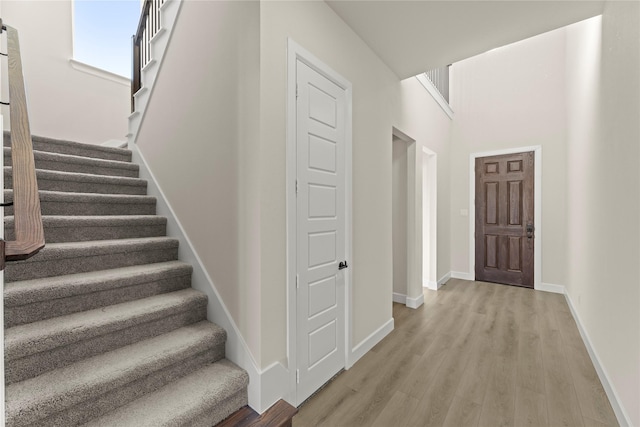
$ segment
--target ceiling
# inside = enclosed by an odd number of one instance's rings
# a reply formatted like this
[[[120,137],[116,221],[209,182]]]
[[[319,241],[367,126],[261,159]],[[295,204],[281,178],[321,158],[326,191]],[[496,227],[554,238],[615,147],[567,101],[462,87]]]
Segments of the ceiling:
[[[547,1],[430,1],[326,0],[328,4],[368,45],[398,76],[402,79],[482,53],[486,51],[601,14],[604,1],[579,1],[575,0]]]

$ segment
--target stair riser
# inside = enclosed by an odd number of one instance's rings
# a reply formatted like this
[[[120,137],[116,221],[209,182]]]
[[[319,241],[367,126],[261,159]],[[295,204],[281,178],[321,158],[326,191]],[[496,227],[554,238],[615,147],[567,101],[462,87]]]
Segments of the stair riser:
[[[109,160],[123,161],[127,162],[131,161],[131,152],[127,151],[103,150],[90,144],[67,144],[46,138],[32,136],[33,150],[80,156]],[[4,147],[11,147],[9,134],[4,134]]]
[[[178,253],[178,246],[167,248],[151,248],[134,252],[114,253],[109,253],[83,257],[77,254],[59,259],[48,259],[41,262],[38,254],[26,261],[12,262],[8,263],[5,270],[5,282],[10,282],[56,276],[123,267],[176,260]]]
[[[60,316],[136,300],[152,296],[189,288],[191,284],[191,275],[187,274],[182,276],[167,278],[124,287],[116,287],[102,291],[69,297],[44,301],[15,307],[5,307],[5,327],[11,327]]]
[[[127,226],[109,226],[105,227],[93,226],[47,227],[45,222],[44,230],[46,243],[55,243],[106,240],[151,237],[158,237],[166,235],[166,224],[153,225]],[[15,239],[14,224],[13,220],[5,220],[5,240],[11,240]]]
[[[42,215],[82,216],[103,215],[154,215],[156,211],[156,207],[155,203],[110,203],[107,201],[104,203],[99,203],[94,201],[69,203],[64,201],[55,201],[41,200],[41,209]],[[5,208],[5,215],[14,215],[13,207]]]
[[[37,155],[34,156],[35,166],[38,169],[68,172],[85,173],[99,175],[137,178],[139,172],[137,168],[123,168],[106,165],[96,165],[79,162],[65,162],[41,158]],[[12,166],[10,153],[5,150],[4,166]]]
[[[206,299],[204,303],[193,304],[187,307],[187,310],[171,315],[153,314],[157,319],[146,320],[137,318],[138,323],[126,329],[116,331],[68,345],[52,349],[15,360],[11,360],[6,355],[5,368],[5,382],[9,384],[31,378],[48,371],[68,365],[79,360],[93,356],[146,339],[151,338],[187,325],[206,319]]]
[[[39,417],[37,413],[22,414],[18,417],[7,416],[7,427],[26,427],[77,426],[117,408],[184,376],[207,364],[220,360],[224,357],[224,344],[213,346],[199,353],[185,357],[173,364],[160,369],[153,373],[133,382],[110,388],[106,386],[96,394],[87,392],[87,396],[98,396],[81,402],[72,407],[62,410],[43,419]]]

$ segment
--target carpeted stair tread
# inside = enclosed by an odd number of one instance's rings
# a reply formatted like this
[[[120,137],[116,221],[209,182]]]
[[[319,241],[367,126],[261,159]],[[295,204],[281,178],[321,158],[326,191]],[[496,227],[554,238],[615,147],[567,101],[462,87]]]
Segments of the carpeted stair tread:
[[[34,377],[48,371],[65,366],[77,361],[174,330],[186,325],[205,320],[207,300],[206,295],[193,289],[186,289],[128,302],[109,306],[13,327],[5,330],[5,379],[8,384]]]
[[[113,160],[107,160],[64,154],[33,150],[36,169],[53,170],[72,172],[87,173],[99,175],[121,176],[137,178],[139,171],[139,166],[133,163]],[[4,147],[4,166],[12,166],[11,152],[11,148]]]
[[[197,427],[202,426],[210,427],[221,421],[246,404],[246,387],[248,383],[248,374],[228,360],[224,359],[213,364],[208,365],[185,377],[150,394],[144,396],[104,416],[86,424],[82,427],[104,427],[108,426],[131,427],[173,427],[182,426]],[[229,402],[229,396],[240,395],[237,402]]]
[[[208,351],[225,342],[226,334],[223,329],[206,321],[202,321],[150,339],[102,354],[6,387],[6,411],[7,425],[22,426],[37,425],[38,421],[80,404],[86,405],[90,408],[90,401],[126,385],[153,375],[157,372],[182,364],[188,357]],[[115,405],[120,406],[117,401]]]
[[[81,156],[111,160],[115,160],[129,162],[132,156],[131,151],[123,148],[116,148],[70,141],[39,136],[32,136],[33,148],[34,150]],[[4,147],[10,147],[10,132],[4,131]]]
[[[36,173],[39,190],[85,193],[146,195],[147,181],[138,178],[116,176],[98,175],[86,173],[57,171],[53,170],[36,169]],[[13,188],[12,183],[12,167],[4,166],[5,188]]]
[[[154,237],[166,235],[167,218],[153,215],[115,215],[93,216],[68,216],[42,216],[46,244],[75,241],[108,240],[127,238]],[[9,216],[5,218],[5,240],[14,240],[14,216]]]
[[[164,262],[103,270],[7,283],[4,292],[5,318],[5,327],[9,327],[105,306],[144,298],[181,289],[190,288],[192,269],[190,265],[180,261]]]
[[[39,253],[27,260],[7,263],[5,271],[5,283],[10,282],[71,274],[159,262],[177,260],[178,239],[163,237],[152,237],[150,238],[142,238],[60,243],[47,244]]]
[[[156,208],[156,197],[141,195],[111,194],[76,193],[43,190],[39,192],[42,215],[76,215],[80,216],[93,215],[154,215]],[[5,188],[4,193],[5,201],[13,199],[13,190]],[[13,207],[8,207],[4,209],[6,215],[13,215]]]
[[[178,291],[150,297],[135,301],[117,304],[101,308],[49,319],[24,325],[13,327],[5,330],[5,360],[11,360],[60,347],[117,330],[128,328],[137,323],[147,322],[165,314],[188,310],[195,306],[206,304],[206,295],[199,291],[192,289]]]

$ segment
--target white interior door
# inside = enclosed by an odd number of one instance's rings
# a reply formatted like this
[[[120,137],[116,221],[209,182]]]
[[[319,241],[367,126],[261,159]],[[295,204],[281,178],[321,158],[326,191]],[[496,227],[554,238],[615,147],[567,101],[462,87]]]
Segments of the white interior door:
[[[345,224],[345,163],[346,99],[344,90],[299,60],[296,65],[297,93],[296,119],[297,149],[297,300],[297,367],[298,371],[297,402],[301,403],[340,370],[345,367],[345,269],[339,270],[339,263],[345,260],[346,245]]]

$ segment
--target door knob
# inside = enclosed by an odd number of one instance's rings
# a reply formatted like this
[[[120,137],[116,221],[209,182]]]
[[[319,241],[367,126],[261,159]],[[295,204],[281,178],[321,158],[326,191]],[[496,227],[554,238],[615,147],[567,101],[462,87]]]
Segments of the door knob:
[[[339,267],[338,265],[339,270],[345,269],[348,268],[348,264],[347,264],[346,260],[344,261],[339,263]]]
[[[526,228],[527,238],[530,239],[534,237],[534,233],[535,229],[534,225],[532,223],[528,223],[526,226]]]

